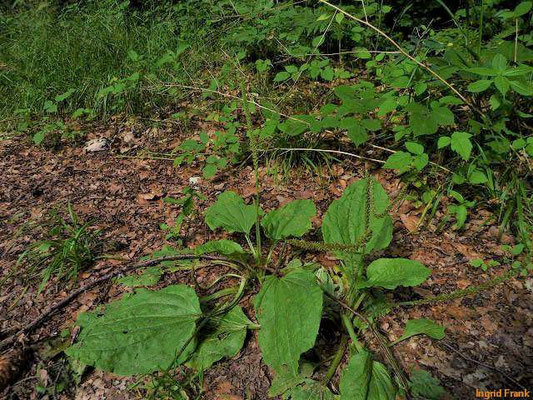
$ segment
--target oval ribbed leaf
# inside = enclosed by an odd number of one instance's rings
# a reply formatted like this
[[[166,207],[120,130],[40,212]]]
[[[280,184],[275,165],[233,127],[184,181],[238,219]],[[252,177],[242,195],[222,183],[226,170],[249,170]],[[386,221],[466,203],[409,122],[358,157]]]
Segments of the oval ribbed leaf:
[[[225,315],[223,316],[215,330],[208,334],[201,342],[198,346],[190,362],[191,367],[199,371],[204,371],[216,362],[225,357],[232,357],[236,355],[242,347],[246,336],[247,328],[251,323],[242,310],[241,306],[236,306]]]
[[[82,329],[77,343],[65,351],[68,355],[81,361],[86,364],[120,375],[127,375],[147,373],[169,367],[175,359],[176,355],[191,338],[195,331],[196,321],[202,314],[197,296],[193,289],[183,285],[173,285],[157,291],[139,289],[136,293],[109,304],[102,315],[97,312],[81,314],[76,322]],[[189,351],[184,351],[181,358],[185,358]]]
[[[429,319],[421,318],[423,319],[417,319],[409,320],[406,325],[405,330],[402,336],[394,342],[395,344],[408,338],[420,334],[424,334],[434,339],[439,340],[445,338],[445,329],[444,327]]]
[[[294,376],[298,375],[298,362],[301,354],[314,346],[321,318],[323,296],[313,273],[303,270],[296,270],[281,278],[270,276],[266,277],[262,288],[255,299],[255,307],[258,320],[261,326],[258,337],[259,345],[262,351],[264,361],[280,374],[289,374]]]
[[[312,200],[295,200],[276,210],[270,212],[262,219],[262,225],[268,237],[275,240],[280,240],[291,236],[296,237],[300,237],[306,233],[311,229],[311,220],[316,214],[316,208]]]
[[[396,395],[396,389],[385,366],[379,362],[373,361],[369,352],[364,350],[352,356],[341,377],[340,386],[341,400],[394,400]]]
[[[389,203],[389,199],[386,192],[377,180],[370,178],[366,178],[349,185],[340,198],[332,202],[325,215],[322,226],[323,238],[326,243],[355,244],[360,243],[365,231],[364,225],[365,215],[365,210],[367,206],[366,192],[367,180],[370,179],[372,186],[373,200],[375,207],[374,211],[378,214],[382,214],[387,208]],[[369,252],[375,249],[382,249],[388,246],[392,238],[392,219],[388,214],[382,217],[378,218],[371,211],[370,220],[370,225],[371,235],[366,245],[365,252]]]
[[[217,201],[212,206],[207,209],[205,220],[209,227],[214,230],[220,227],[230,233],[237,232],[248,234],[257,219],[255,206],[245,204],[243,199],[233,191],[226,191],[218,196]]]
[[[382,287],[388,289],[394,289],[399,286],[415,286],[425,281],[430,274],[430,270],[419,262],[407,259],[399,258],[382,258],[372,262],[367,269],[367,281],[360,284],[359,287]]]

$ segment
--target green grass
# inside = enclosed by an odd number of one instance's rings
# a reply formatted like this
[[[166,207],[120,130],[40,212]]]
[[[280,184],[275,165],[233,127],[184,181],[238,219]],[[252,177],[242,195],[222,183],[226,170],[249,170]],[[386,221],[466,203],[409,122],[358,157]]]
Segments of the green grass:
[[[59,113],[70,113],[78,108],[89,108],[101,113],[108,104],[98,94],[102,88],[107,87],[113,78],[120,79],[153,65],[168,49],[175,49],[180,45],[179,30],[179,19],[173,17],[171,8],[164,12],[149,10],[141,13],[134,11],[115,1],[88,2],[85,6],[75,5],[59,10],[52,7],[31,7],[26,10],[0,14],[0,120],[11,117],[16,109],[29,109],[33,114],[42,111],[44,102],[71,89],[76,90],[59,108]],[[138,111],[144,106],[143,98],[137,94],[121,107],[133,112]],[[128,55],[130,49],[142,56],[135,63]]]

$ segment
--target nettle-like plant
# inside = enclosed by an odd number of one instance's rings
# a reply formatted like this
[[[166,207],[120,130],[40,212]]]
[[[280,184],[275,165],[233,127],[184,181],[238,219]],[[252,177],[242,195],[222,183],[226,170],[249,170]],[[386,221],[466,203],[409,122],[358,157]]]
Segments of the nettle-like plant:
[[[222,263],[238,272],[225,275],[240,279],[240,285],[200,298],[191,287],[181,284],[154,291],[141,288],[100,310],[80,315],[77,322],[82,328],[77,342],[66,351],[68,355],[86,364],[121,375],[143,374],[172,369],[183,363],[200,374],[221,359],[235,356],[243,346],[248,329],[259,329],[258,338],[264,361],[276,373],[269,395],[295,399],[393,399],[406,392],[427,398],[440,398],[443,390],[427,372],[417,371],[407,379],[391,352],[390,347],[414,335],[425,334],[436,339],[444,338],[444,328],[429,319],[408,320],[404,334],[392,343],[375,328],[376,318],[391,310],[384,294],[401,286],[409,287],[421,284],[430,274],[430,270],[419,262],[401,258],[378,258],[370,262],[373,252],[387,248],[391,241],[393,229],[389,199],[384,189],[375,179],[368,177],[351,184],[340,198],[332,202],[323,219],[322,228],[323,243],[298,239],[311,230],[316,208],[312,200],[296,200],[265,214],[257,201],[249,206],[235,192],[227,191],[219,195],[217,201],[206,212],[205,221],[212,230],[221,228],[227,232],[243,234],[250,250],[231,240],[212,241],[195,248],[191,257],[211,257],[210,263]],[[286,251],[276,252],[279,243],[310,251],[332,251],[340,261],[336,268],[326,268],[314,263],[304,264],[297,259],[288,260]],[[341,332],[337,353],[316,363],[316,354],[324,354],[316,348],[320,325],[325,320]],[[366,329],[372,333],[383,357],[393,372],[384,364],[376,360],[364,343]],[[247,316],[239,304],[244,291],[259,289],[253,301],[255,316]],[[338,388],[330,389],[330,383],[349,348],[351,354],[340,376]],[[222,296],[235,295],[229,302],[216,304]],[[313,364],[309,355],[314,347],[316,351]],[[263,251],[266,242],[271,249]],[[216,252],[220,256],[205,256]]]

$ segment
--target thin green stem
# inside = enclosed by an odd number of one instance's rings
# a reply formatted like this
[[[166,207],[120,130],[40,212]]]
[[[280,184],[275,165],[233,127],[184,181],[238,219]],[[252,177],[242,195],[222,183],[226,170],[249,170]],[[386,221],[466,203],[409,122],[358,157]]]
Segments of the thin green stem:
[[[341,318],[344,326],[347,331],[349,336],[352,341],[358,352],[363,350],[363,346],[360,343],[354,330],[352,322],[351,322],[349,314],[345,313],[343,313]]]
[[[332,361],[322,381],[324,385],[327,385],[334,375],[342,359],[347,347],[349,337],[346,335],[342,335],[340,343],[338,348]]]

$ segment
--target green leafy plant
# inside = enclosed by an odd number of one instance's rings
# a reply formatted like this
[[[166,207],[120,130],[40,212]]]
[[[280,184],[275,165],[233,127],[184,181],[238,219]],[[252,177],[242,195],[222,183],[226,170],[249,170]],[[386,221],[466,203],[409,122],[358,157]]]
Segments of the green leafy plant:
[[[168,240],[172,240],[176,241],[178,245],[182,245],[183,243],[181,235],[181,229],[184,222],[187,218],[194,214],[195,208],[195,200],[205,200],[205,197],[193,188],[188,187],[183,190],[183,196],[179,198],[165,197],[162,202],[169,204],[181,206],[181,211],[175,219],[173,224],[169,225],[165,223],[160,224],[161,229],[167,232],[165,239]]]
[[[76,281],[79,272],[90,266],[94,261],[98,250],[97,239],[98,232],[90,231],[91,222],[81,223],[69,203],[67,210],[69,219],[63,219],[56,211],[52,211],[46,239],[34,242],[19,258],[17,264],[26,263],[29,267],[27,274],[30,278],[38,274],[42,277],[39,288],[39,292],[43,290],[50,279],[54,277],[61,281]]]
[[[374,178],[366,178],[348,186],[342,197],[332,203],[325,215],[322,227],[324,242],[308,242],[297,239],[309,232],[316,209],[311,200],[296,200],[266,214],[256,205],[247,205],[235,192],[225,191],[206,212],[205,219],[210,229],[243,234],[250,250],[245,252],[238,243],[228,240],[213,241],[197,247],[194,252],[197,256],[215,252],[227,257],[225,262],[237,271],[242,283],[229,293],[236,294],[232,301],[214,306],[198,298],[193,289],[183,285],[174,285],[155,291],[140,289],[107,306],[104,311],[85,314],[77,320],[82,329],[77,343],[66,352],[86,364],[122,375],[141,374],[168,369],[184,363],[200,373],[222,358],[234,356],[242,346],[247,329],[259,329],[258,339],[264,360],[275,372],[275,379],[270,390],[271,395],[283,395],[296,399],[303,395],[321,394],[322,398],[332,398],[333,394],[326,385],[335,373],[350,340],[352,356],[341,377],[340,394],[342,399],[362,398],[394,399],[398,392],[409,390],[408,381],[394,363],[395,381],[386,365],[374,360],[372,354],[362,345],[363,333],[367,328],[375,333],[374,322],[379,307],[389,307],[381,300],[383,291],[419,285],[429,276],[430,270],[419,262],[406,259],[382,258],[366,263],[366,256],[389,245],[392,238],[392,220],[388,214],[389,204],[388,195]],[[315,346],[321,321],[326,315],[336,320],[344,333],[336,356],[321,381],[303,373],[303,354]],[[274,261],[277,243],[289,243],[298,247],[334,252],[340,261],[339,271],[336,275],[316,264],[307,265],[294,261],[284,265]],[[402,336],[382,349],[392,358],[388,348],[414,335],[425,334],[437,340],[444,336],[444,329],[429,319],[409,320]],[[237,304],[244,290],[251,283],[261,287],[254,301],[256,324],[252,323]],[[255,232],[263,231],[266,242],[259,241],[251,232],[255,225]],[[261,244],[270,243],[270,249],[263,253]],[[220,297],[215,293],[210,299]]]

